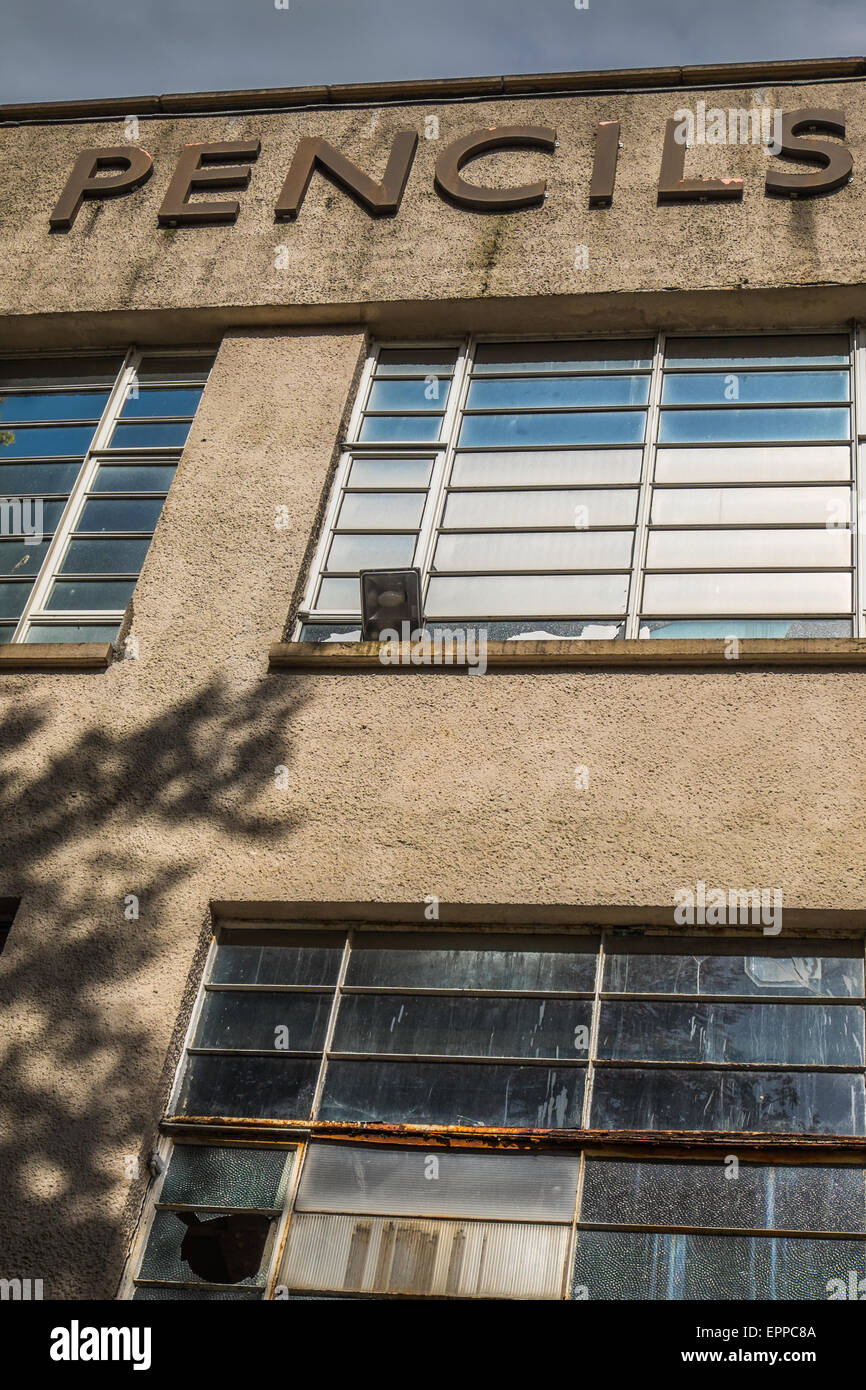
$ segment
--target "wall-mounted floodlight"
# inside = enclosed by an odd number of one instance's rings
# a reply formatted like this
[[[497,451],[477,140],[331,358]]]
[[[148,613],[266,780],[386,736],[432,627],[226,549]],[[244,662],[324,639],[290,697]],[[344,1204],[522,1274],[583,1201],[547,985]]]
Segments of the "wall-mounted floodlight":
[[[383,631],[396,631],[401,641],[406,641],[422,627],[421,578],[419,569],[360,570],[362,626],[362,639],[366,641],[378,641]]]

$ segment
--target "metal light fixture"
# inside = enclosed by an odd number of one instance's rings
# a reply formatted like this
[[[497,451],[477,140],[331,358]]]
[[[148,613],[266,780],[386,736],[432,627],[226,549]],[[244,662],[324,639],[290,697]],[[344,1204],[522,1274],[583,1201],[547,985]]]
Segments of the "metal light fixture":
[[[383,631],[396,631],[401,641],[406,641],[422,627],[421,582],[420,569],[372,569],[360,571],[362,627],[362,639],[366,641],[378,641]]]

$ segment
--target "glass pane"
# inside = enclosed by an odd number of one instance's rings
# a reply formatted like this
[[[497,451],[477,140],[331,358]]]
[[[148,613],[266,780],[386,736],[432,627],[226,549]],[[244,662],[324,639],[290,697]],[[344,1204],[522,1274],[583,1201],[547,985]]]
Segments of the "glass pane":
[[[70,456],[80,458],[85,454],[93,437],[94,429],[92,425],[56,425],[52,426],[17,426],[9,432],[11,436],[0,440],[0,461],[17,458],[47,456]]]
[[[849,373],[845,371],[754,372],[742,371],[735,373],[693,373],[665,377],[662,395],[662,404],[727,404],[730,400],[744,403],[782,402],[848,401]]]
[[[579,1169],[579,1156],[446,1152],[436,1155],[435,1180],[431,1179],[430,1156],[419,1149],[389,1149],[314,1143],[308,1149],[296,1203],[298,1211],[360,1212],[369,1214],[501,1218],[572,1222]]]
[[[602,1129],[683,1130],[724,1130],[852,1135],[866,1134],[863,1076],[835,1073],[748,1072],[697,1070],[689,1071],[599,1067],[595,1073],[591,1127]]]
[[[852,586],[850,573],[723,574],[682,573],[647,575],[644,587],[644,611],[675,614],[693,612],[785,613],[847,612],[852,609]]]
[[[120,416],[125,420],[140,417],[173,416],[194,416],[202,391],[201,387],[141,387],[126,396]]]
[[[598,532],[574,531],[542,533],[487,533],[441,534],[438,540],[433,565],[434,571],[577,570],[627,569],[630,565],[633,535],[631,531],[612,531]]]
[[[77,527],[78,532],[125,531],[153,532],[164,504],[162,498],[100,499],[89,500],[85,505]]]
[[[41,496],[55,493],[69,493],[81,469],[80,460],[66,463],[30,463],[16,465],[12,464],[0,466],[0,496],[8,498],[11,494]],[[2,457],[2,446],[0,446],[0,457]]]
[[[431,375],[424,378],[403,380],[398,379],[373,381],[367,405],[367,411],[423,411],[442,412],[446,406],[450,385],[450,378]]]
[[[0,428],[7,428],[7,422],[15,421],[89,420],[95,424],[100,418],[109,397],[109,391],[97,392],[69,391],[0,396]]]
[[[331,543],[326,566],[327,571],[358,571],[363,568],[411,567],[415,549],[416,537],[413,533],[408,535],[391,534],[375,535],[338,534]]]
[[[43,536],[52,534],[66,506],[66,499],[47,500],[37,497],[28,499],[26,496],[20,499],[4,498],[5,506],[0,506],[0,523],[6,536],[10,537],[16,534],[22,535],[24,539],[31,540],[38,538],[41,531]],[[21,512],[20,529],[17,509],[14,503],[21,500]]]
[[[135,587],[135,580],[113,581],[94,581],[86,580],[58,581],[53,584],[46,606],[47,611],[69,611],[73,610],[92,611],[123,611],[128,604]]]
[[[222,933],[209,979],[214,983],[326,985],[334,984],[337,979],[343,951],[343,935],[337,932],[324,944],[311,932],[308,945],[287,933],[240,930]]]
[[[95,492],[167,492],[175,475],[176,463],[161,463],[155,464],[137,463],[128,465],[114,464],[100,466],[91,490]]]
[[[355,937],[345,982],[349,985],[378,985],[383,987],[492,989],[518,991],[589,992],[594,990],[598,942],[593,936],[565,944],[560,940],[516,936],[504,945],[501,940],[488,946],[468,946],[462,938],[453,934],[417,935],[417,945],[407,946],[397,937],[364,933]]]
[[[358,439],[362,441],[402,442],[409,441],[421,441],[426,442],[438,440],[442,419],[441,415],[431,416],[365,416]]]
[[[304,1119],[309,1117],[319,1066],[319,1060],[287,1057],[275,1054],[274,1058],[261,1056],[189,1055],[174,1114],[190,1116],[215,1116],[281,1119]]]
[[[667,338],[664,361],[667,367],[727,364],[748,366],[798,366],[810,361],[826,364],[849,364],[850,345],[847,336],[842,334],[790,335],[771,335]]]
[[[531,451],[472,453],[466,452],[456,455],[451,480],[451,487],[480,487],[544,485],[568,486],[592,484],[638,483],[641,475],[642,451],[633,449]]]
[[[649,377],[645,376],[605,376],[480,378],[471,382],[465,407],[470,410],[490,409],[513,410],[525,408],[582,407],[618,405],[645,405],[648,399]]]
[[[422,375],[441,373],[443,369],[449,371],[453,369],[457,356],[457,348],[438,348],[425,346],[418,348],[384,348],[379,351],[376,367],[376,376],[415,373]]]
[[[293,1151],[235,1147],[216,1147],[180,1144],[174,1147],[159,1198],[160,1203],[194,1205],[208,1207],[233,1207],[251,1209],[270,1209],[280,1205],[279,1194],[286,1163],[293,1161]]]
[[[289,1232],[286,1261],[278,1279],[290,1288],[442,1296],[469,1298],[560,1299],[569,1232],[567,1226],[520,1224],[299,1213],[293,1218]]]
[[[331,1061],[326,1076],[319,1119],[349,1122],[370,1122],[547,1128],[575,1128],[580,1126],[585,1078],[585,1068],[456,1063],[390,1062],[379,1059],[372,1061]]]
[[[409,493],[345,493],[337,523],[340,528],[381,529],[413,528],[420,525],[427,494],[423,492]]]
[[[757,1003],[699,1004],[644,1002],[603,1003],[597,1054],[604,1058],[737,1063],[775,1063],[862,1066],[864,1060],[863,1011],[860,1006],[813,1006]]]
[[[671,569],[719,566],[744,567],[846,566],[852,563],[851,533],[843,528],[790,530],[656,531],[650,534],[646,562],[648,568]]]
[[[115,622],[110,624],[63,624],[31,623],[26,639],[28,643],[61,642],[59,643],[114,642],[120,626]]]
[[[465,415],[461,426],[459,442],[462,447],[488,446],[505,447],[524,444],[535,445],[627,443],[639,443],[644,439],[645,411],[619,412],[615,411],[562,413]]]
[[[580,1216],[582,1221],[645,1225],[704,1226],[859,1232],[866,1231],[866,1190],[862,1167],[804,1165],[800,1166],[739,1164],[736,1179],[726,1177],[729,1167],[721,1160],[697,1163],[613,1160],[587,1157]]]
[[[146,424],[121,422],[115,428],[109,445],[113,449],[175,447],[179,448],[184,445],[190,428],[190,423],[185,421],[177,423]]]
[[[83,353],[77,353],[71,356],[52,356],[12,359],[0,359],[0,387],[7,389],[44,386],[54,384],[94,385],[99,384],[112,385],[123,363],[121,355],[105,355],[93,356]]]
[[[137,372],[137,377],[140,382],[155,380],[165,381],[173,379],[188,380],[207,376],[213,364],[214,352],[175,355],[165,354],[145,354]]]
[[[0,624],[0,644],[5,644],[11,642],[14,635],[16,624],[13,622],[9,623]]]
[[[0,540],[0,575],[7,576],[35,575],[39,570],[47,552],[49,541],[45,540],[40,543],[30,540]]]
[[[699,525],[761,523],[808,523],[845,525],[849,518],[851,492],[847,487],[793,487],[654,489],[652,504],[652,522],[658,525]]]
[[[768,953],[762,942],[744,943],[727,954],[708,953],[706,942],[688,943],[695,954],[686,954],[682,946],[667,953],[659,947],[646,952],[625,952],[612,945],[606,953],[604,987],[608,992],[723,995],[779,995],[845,997],[863,997],[864,973],[862,948],[858,956],[856,946],[840,951],[838,956],[804,954],[824,943],[790,943],[780,952]],[[785,955],[784,951],[803,949],[804,955]],[[755,949],[756,955],[745,954]]]
[[[423,996],[407,995],[348,995],[341,998],[333,1047],[335,1052],[345,1052],[587,1059],[592,1002],[579,1000]]]
[[[552,341],[501,343],[482,343],[477,346],[473,370],[477,374],[562,370],[595,370],[649,367],[652,363],[653,351],[652,339],[612,341]]]
[[[428,458],[366,458],[362,456],[353,459],[349,477],[349,487],[373,487],[381,491],[386,491],[391,487],[415,486],[420,488],[428,485],[432,467],[432,460]]]
[[[121,627],[116,623],[32,623],[24,642],[113,642]]]
[[[775,440],[845,439],[849,436],[849,408],[802,408],[758,409],[692,410],[665,411],[661,414],[659,440],[664,443],[677,442]]]
[[[466,493],[449,493],[443,523],[446,528],[481,529],[491,528],[518,529],[525,527],[571,527],[626,526],[634,524],[638,493],[631,489],[614,490],[562,491],[510,491]]]
[[[207,991],[194,1040],[196,1047],[244,1049],[273,1049],[279,1052],[319,1050],[323,1046],[332,1002],[330,993],[302,993],[259,990],[238,992],[220,989]]]
[[[724,638],[735,636],[746,639],[811,638],[839,638],[852,636],[852,621],[842,619],[790,619],[772,620],[733,618],[718,621],[701,619],[677,621],[654,620],[641,624],[640,637],[667,639]]]
[[[2,581],[0,585],[0,618],[18,618],[22,612],[32,587],[32,581]]]
[[[482,630],[490,641],[519,640],[559,640],[564,638],[610,640],[624,636],[623,623],[614,622],[539,620],[537,626],[529,620],[506,622],[483,620],[467,623],[426,623],[427,630],[434,638],[438,631],[443,634],[443,640],[453,640],[444,634],[457,632],[476,638]],[[326,642],[330,640],[345,641],[359,641],[362,634],[357,620],[349,623],[327,622],[302,624],[300,641]],[[834,625],[832,620],[822,620],[822,626],[829,627]],[[837,634],[828,632],[821,635],[850,635],[841,632]],[[843,626],[838,620],[835,626]]]
[[[676,1235],[598,1231],[584,1231],[579,1234],[574,1277],[574,1290],[587,1289],[589,1299],[644,1300],[827,1300],[831,1280],[840,1280],[847,1287],[848,1271],[853,1269],[860,1280],[866,1268],[866,1245],[862,1242],[761,1237]]]
[[[107,539],[71,540],[60,572],[72,573],[118,574],[139,572],[146,556],[150,542],[149,538],[136,539]]]
[[[745,447],[694,449],[662,449],[657,450],[655,478],[659,483],[718,482],[766,482],[829,481],[851,479],[851,451],[849,446],[801,446],[792,447]]]
[[[629,575],[512,576],[499,575],[467,578],[432,577],[428,589],[427,612],[430,617],[467,617],[491,615],[525,615],[624,614],[626,607]]]
[[[316,605],[318,609],[341,611],[345,610],[360,612],[360,586],[358,578],[325,578],[320,584]]]
[[[262,1266],[274,1218],[252,1213],[212,1216],[156,1210],[138,1277],[142,1279],[158,1279],[194,1282],[234,1283],[247,1285],[264,1283]]]

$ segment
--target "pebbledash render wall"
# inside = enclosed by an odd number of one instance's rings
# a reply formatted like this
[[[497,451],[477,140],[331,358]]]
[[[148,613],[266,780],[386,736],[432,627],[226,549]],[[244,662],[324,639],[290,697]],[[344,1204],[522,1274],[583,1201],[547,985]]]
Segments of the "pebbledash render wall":
[[[863,672],[842,666],[490,670],[485,677],[421,670],[270,670],[268,655],[300,593],[365,351],[366,333],[633,331],[637,328],[836,325],[865,314],[866,78],[814,80],[815,64],[800,82],[755,73],[747,84],[686,90],[677,71],[643,79],[659,89],[457,99],[248,112],[140,116],[139,142],[155,156],[151,182],[126,197],[85,204],[69,233],[49,235],[48,217],[82,148],[124,143],[124,112],[109,120],[9,113],[0,133],[0,292],[4,351],[147,343],[219,345],[216,360],[124,626],[138,638],[139,656],[95,670],[0,670],[0,895],[22,900],[1,963],[2,1272],[44,1279],[46,1298],[113,1297],[146,1186],[146,1167],[200,971],[212,902],[388,904],[383,913],[421,922],[427,895],[441,899],[444,917],[520,921],[660,918],[681,883],[781,886],[786,911],[863,924],[866,883],[866,731]],[[656,187],[665,121],[685,104],[749,107],[844,108],[854,181],[830,196],[800,203],[763,196],[768,157],[758,146],[691,149],[687,172],[744,178],[742,202],[657,207]],[[273,207],[298,138],[321,134],[378,177],[394,131],[415,128],[421,138],[399,215],[378,221],[316,174],[296,224],[274,224]],[[547,179],[545,205],[496,216],[451,207],[432,186],[437,147],[476,128],[506,124],[554,125],[556,153],[497,153],[466,172],[489,183]],[[156,212],[184,143],[259,138],[263,146],[247,188],[236,225],[159,229]],[[617,191],[607,211],[586,206],[596,121],[622,121]],[[575,765],[590,768],[589,788],[575,792]],[[125,919],[126,895],[140,898],[139,920]],[[439,141],[423,137],[429,115],[439,118]],[[589,248],[588,269],[575,269],[576,246]],[[276,508],[286,505],[291,526],[275,529]],[[138,1156],[141,1176],[130,1180],[126,1155]],[[275,269],[275,247],[288,247],[286,268]],[[288,788],[277,787],[277,766],[289,767]]]

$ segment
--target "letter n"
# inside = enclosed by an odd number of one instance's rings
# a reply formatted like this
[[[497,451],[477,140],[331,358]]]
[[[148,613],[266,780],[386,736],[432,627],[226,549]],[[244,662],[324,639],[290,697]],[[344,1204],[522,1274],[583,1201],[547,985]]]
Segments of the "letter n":
[[[299,142],[275,209],[276,221],[294,220],[298,215],[313,173],[317,169],[351,195],[373,216],[393,215],[398,211],[409,174],[418,140],[417,132],[407,130],[396,133],[382,181],[377,183],[322,137],[304,137]]]

